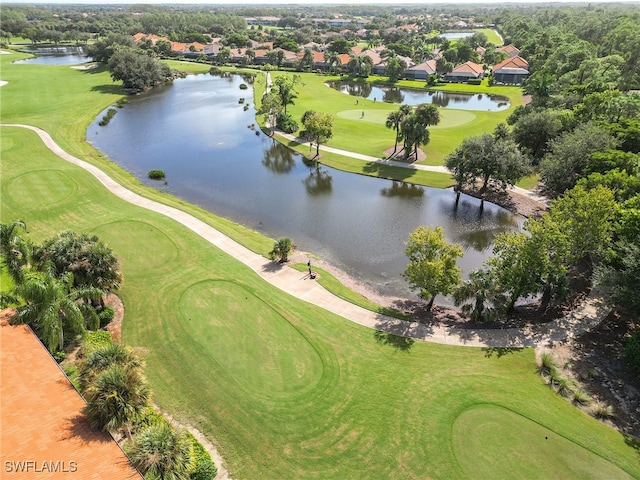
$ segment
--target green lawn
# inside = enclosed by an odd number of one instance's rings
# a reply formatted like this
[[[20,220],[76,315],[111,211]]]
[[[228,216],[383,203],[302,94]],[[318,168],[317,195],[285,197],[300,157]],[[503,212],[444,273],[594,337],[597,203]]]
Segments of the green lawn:
[[[172,220],[127,204],[104,190],[90,175],[48,152],[34,133],[4,126],[0,130],[0,216],[3,223],[20,218],[27,223],[32,240],[39,241],[64,229],[98,234],[120,257],[125,278],[121,291],[126,313],[122,338],[145,355],[155,402],[184,422],[194,425],[218,444],[235,478],[448,479],[475,475],[487,478],[522,478],[521,463],[532,477],[577,478],[615,478],[625,471],[628,478],[640,477],[639,447],[615,431],[580,412],[545,386],[535,372],[534,351],[486,350],[421,343],[374,332],[291,297],[263,282],[255,273]],[[82,142],[81,126],[120,97],[104,72],[85,73],[66,68],[3,64],[1,78],[11,82],[2,88],[2,122],[34,123],[47,129],[73,153],[103,167],[136,191],[180,207],[179,201],[145,189]],[[269,246],[270,241],[192,207],[181,205],[212,224],[220,224],[249,243]],[[542,434],[554,439],[553,447],[538,440]],[[527,462],[518,459],[524,451]]]
[[[288,106],[288,110],[298,121],[306,110],[313,110],[331,113],[334,117],[333,137],[326,145],[349,151],[353,151],[375,156],[383,156],[385,150],[394,146],[395,132],[385,127],[385,120],[389,113],[398,109],[398,105],[364,99],[359,99],[357,106],[354,97],[339,92],[326,86],[325,82],[339,78],[303,73],[299,74],[304,85],[298,87],[299,93],[294,105]],[[499,123],[504,122],[514,109],[521,104],[522,91],[519,87],[487,86],[485,81],[485,85],[475,86],[463,84],[446,84],[433,89],[461,93],[487,93],[506,96],[510,102],[510,108],[499,112],[470,111],[447,109],[440,109],[442,117],[442,124],[430,129],[431,141],[424,149],[427,157],[422,163],[429,165],[442,165],[446,156],[458,146],[466,137],[492,131]],[[398,86],[425,90],[425,82],[403,80],[397,83]],[[370,81],[383,82],[385,77],[371,77]],[[284,73],[272,72],[273,78]]]
[[[503,45],[503,41],[502,40],[495,30],[490,28],[484,28],[480,29],[474,29],[474,32],[484,33],[487,37],[488,42],[493,44],[497,46],[501,46]]]

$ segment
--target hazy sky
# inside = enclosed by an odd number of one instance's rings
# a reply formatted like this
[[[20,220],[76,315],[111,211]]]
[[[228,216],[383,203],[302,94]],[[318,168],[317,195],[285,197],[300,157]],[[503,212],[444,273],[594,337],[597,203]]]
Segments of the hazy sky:
[[[256,5],[281,5],[285,4],[312,5],[340,4],[347,5],[388,4],[398,5],[403,4],[421,4],[427,7],[439,4],[471,4],[476,5],[496,3],[560,3],[552,0],[458,0],[435,0],[428,3],[424,0],[320,0],[221,0],[99,0],[10,0],[3,3],[25,3],[29,4],[48,3],[67,3],[97,5],[120,4],[154,4],[171,3],[208,5],[225,4]],[[591,2],[587,0],[562,0],[562,3],[626,3],[626,0],[595,0]],[[639,3],[637,0],[632,3]]]

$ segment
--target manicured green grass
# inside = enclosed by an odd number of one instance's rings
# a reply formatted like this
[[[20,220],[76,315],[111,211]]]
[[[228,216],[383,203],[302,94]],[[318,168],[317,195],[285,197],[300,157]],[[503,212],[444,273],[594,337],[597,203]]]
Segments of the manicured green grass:
[[[503,45],[503,42],[501,38],[494,29],[487,28],[483,28],[481,29],[474,29],[474,32],[484,33],[487,37],[487,41],[495,45],[499,46]]]
[[[540,180],[540,175],[537,173],[535,173],[521,179],[516,185],[522,188],[529,190],[531,190],[536,187]]]
[[[385,315],[404,320],[410,320],[410,317],[394,309],[380,306],[369,300],[365,297],[356,292],[347,288],[337,279],[333,275],[321,268],[313,266],[313,272],[317,274],[315,281],[331,292],[335,295],[363,308]],[[291,264],[290,267],[302,272],[306,272],[308,268],[307,263]]]
[[[399,105],[389,104],[360,98],[356,107],[355,98],[325,86],[325,82],[339,78],[302,73],[300,77],[303,83],[297,89],[299,93],[294,105],[288,106],[288,111],[298,120],[306,110],[323,111],[334,115],[333,137],[327,144],[333,147],[382,157],[384,151],[393,147],[396,132],[385,127],[385,120],[389,113],[398,109]],[[446,156],[456,148],[466,137],[493,131],[498,124],[505,121],[515,107],[521,104],[522,90],[516,87],[489,87],[485,85],[475,86],[463,84],[449,84],[433,88],[437,90],[464,93],[487,93],[506,96],[510,102],[510,108],[499,112],[468,111],[445,109],[440,109],[443,119],[443,124],[431,129],[431,141],[424,149],[427,158],[422,163],[430,165],[442,165]],[[424,90],[426,86],[425,82],[403,80],[396,85]],[[371,82],[385,82],[385,77],[370,77]],[[286,74],[281,72],[272,72],[272,77]]]
[[[619,433],[581,413],[549,389],[535,372],[534,351],[485,350],[415,342],[370,330],[294,298],[261,281],[255,273],[172,220],[132,206],[106,192],[90,175],[52,155],[30,131],[1,127],[1,220],[24,219],[35,242],[66,228],[99,235],[120,257],[125,280],[120,293],[125,305],[124,340],[144,353],[155,402],[184,422],[192,424],[217,442],[235,478],[390,478],[462,478],[479,456],[502,459],[481,465],[490,478],[513,478],[512,472],[502,467],[515,462],[502,457],[503,448],[526,452],[531,459],[549,457],[528,466],[533,476],[544,477],[555,471],[576,473],[576,478],[597,478],[602,474],[618,473],[613,465],[639,477],[638,450]],[[462,443],[457,429],[465,413],[481,402],[505,408],[531,420],[519,423],[498,420],[500,431],[510,442],[486,441],[483,426],[497,417],[491,410],[470,422],[481,426]],[[568,440],[557,443],[552,456],[547,447],[529,441],[543,431]],[[594,469],[567,469],[578,452],[584,459],[602,458]],[[29,198],[37,189],[38,199]]]
[[[638,446],[615,431],[581,413],[546,387],[536,374],[533,351],[485,350],[420,343],[372,331],[291,297],[263,282],[255,273],[172,220],[132,206],[113,196],[88,174],[49,153],[34,133],[4,126],[0,130],[0,220],[24,219],[35,242],[66,229],[99,235],[119,255],[125,279],[120,293],[125,305],[123,339],[144,353],[155,402],[183,421],[192,424],[218,443],[235,479],[274,478],[464,478],[468,463],[486,454],[498,458],[503,444],[486,442],[459,453],[455,428],[461,414],[479,403],[498,405],[517,413],[639,478]],[[2,122],[31,123],[46,128],[68,151],[99,166],[128,187],[151,198],[182,208],[266,252],[274,242],[170,197],[147,189],[84,143],[84,128],[100,111],[120,98],[119,89],[102,70],[83,72],[64,67],[9,65],[2,55],[2,80]],[[534,459],[547,451],[527,442],[538,426],[519,425],[509,447],[526,449]],[[575,448],[562,443],[553,457],[533,473],[545,477],[577,453]],[[500,461],[494,463],[490,478],[509,478]],[[587,479],[611,471],[599,468],[579,474]],[[505,436],[512,426],[502,423]]]

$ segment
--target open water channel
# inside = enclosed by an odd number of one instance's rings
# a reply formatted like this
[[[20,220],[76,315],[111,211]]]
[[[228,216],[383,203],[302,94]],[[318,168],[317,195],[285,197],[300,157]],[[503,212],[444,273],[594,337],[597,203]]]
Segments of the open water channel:
[[[288,235],[301,250],[311,252],[384,294],[413,297],[401,275],[407,263],[403,245],[410,232],[420,225],[441,225],[445,230],[448,240],[462,244],[466,254],[458,262],[465,273],[479,267],[491,252],[492,241],[499,232],[520,229],[523,219],[493,204],[486,204],[481,213],[479,200],[463,195],[456,209],[453,190],[437,189],[346,173],[321,165],[319,169],[250,125],[256,124],[253,105],[245,110],[239,99],[252,104],[251,80],[237,75],[214,76],[199,75],[177,80],[172,84],[132,98],[104,128],[99,126],[100,115],[87,131],[88,140],[115,162],[131,172],[145,184],[170,192],[183,199],[275,238]],[[168,185],[149,180],[146,173],[153,168],[166,171]],[[240,90],[241,83],[249,84],[249,90]]]

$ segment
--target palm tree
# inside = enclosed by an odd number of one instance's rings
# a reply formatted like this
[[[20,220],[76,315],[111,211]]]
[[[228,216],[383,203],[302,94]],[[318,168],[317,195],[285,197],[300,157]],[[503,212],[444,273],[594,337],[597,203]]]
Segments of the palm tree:
[[[193,465],[193,457],[192,442],[184,430],[174,430],[165,420],[144,428],[134,438],[132,443],[126,448],[127,454],[134,465],[148,478],[154,478],[162,480],[185,480],[189,478],[189,473]]]
[[[73,288],[73,275],[68,273],[59,278],[54,277],[51,271],[43,272],[37,272],[27,277],[23,284],[16,286],[16,294],[24,300],[26,304],[18,308],[18,313],[12,319],[13,323],[34,325],[39,336],[51,351],[64,349],[64,333],[65,329],[78,333],[84,332],[86,320],[85,314],[87,310],[78,303],[80,298],[96,298],[102,294],[101,290],[93,288]]]
[[[411,107],[408,105],[402,105],[399,110],[395,112],[391,112],[388,116],[386,121],[385,126],[392,129],[396,131],[396,135],[395,139],[394,150],[392,156],[396,153],[397,149],[398,142],[400,138],[400,125],[403,120],[411,111]]]
[[[113,365],[119,365],[127,368],[138,369],[142,372],[143,367],[141,359],[135,354],[131,348],[119,343],[111,343],[111,344],[99,347],[92,351],[85,360],[80,365],[78,375],[78,380],[82,393],[93,383],[99,374]]]
[[[468,280],[459,285],[453,294],[454,304],[461,307],[462,312],[474,321],[491,320],[495,318],[497,310],[503,303],[503,296],[500,294],[494,277],[489,270],[482,269],[471,272]]]
[[[97,375],[94,381],[85,391],[86,406],[83,410],[92,428],[109,431],[125,428],[128,438],[132,441],[131,430],[131,424],[139,418],[147,406],[150,394],[146,380],[139,368],[114,364]]]
[[[325,64],[329,65],[330,69],[334,69],[335,66],[337,66],[341,65],[341,61],[338,53],[334,51],[329,51],[324,53],[324,60]]]
[[[272,261],[278,259],[280,263],[287,262],[289,253],[294,249],[293,245],[290,238],[284,237],[277,240],[274,245],[273,250],[269,254]]]
[[[18,285],[22,283],[24,278],[23,267],[27,264],[29,256],[29,244],[18,234],[20,230],[26,229],[26,224],[22,221],[15,221],[7,224],[0,222],[0,253],[3,262],[15,284]]]
[[[363,56],[354,54],[352,54],[351,56],[350,54],[350,59],[347,65],[353,75],[359,76],[360,74],[361,69],[364,62]]]

